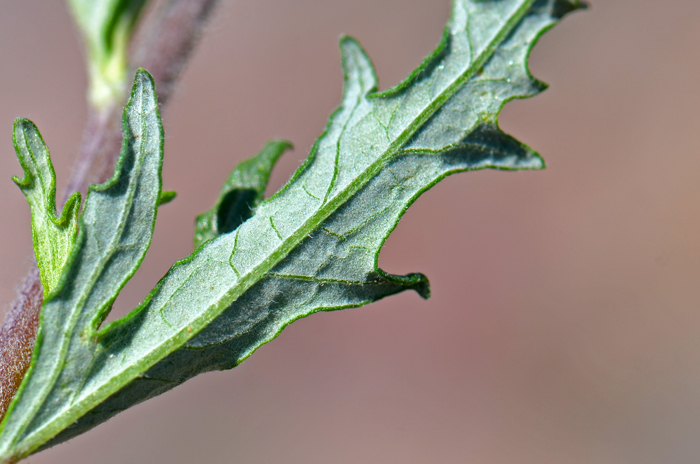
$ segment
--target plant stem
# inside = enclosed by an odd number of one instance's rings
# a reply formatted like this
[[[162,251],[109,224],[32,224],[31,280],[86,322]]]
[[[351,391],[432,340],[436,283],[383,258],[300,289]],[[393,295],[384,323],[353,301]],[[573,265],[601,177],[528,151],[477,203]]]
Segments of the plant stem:
[[[43,298],[43,292],[37,267],[33,266],[20,286],[19,293],[6,317],[0,333],[0,411],[3,416],[21,383],[31,358],[36,332],[38,326],[39,312]]]
[[[167,103],[212,11],[219,0],[169,0],[157,11],[145,18],[132,42],[131,68],[144,67],[154,76],[158,90],[158,98],[161,108]],[[0,420],[4,415],[10,403],[14,397],[29,366],[37,332],[43,293],[37,268],[33,266],[20,286],[19,293],[5,319],[0,331]],[[74,191],[85,191],[90,184],[103,182],[111,177],[114,165],[120,153],[121,139],[121,102],[115,102],[100,110],[90,109],[81,147],[61,203]]]

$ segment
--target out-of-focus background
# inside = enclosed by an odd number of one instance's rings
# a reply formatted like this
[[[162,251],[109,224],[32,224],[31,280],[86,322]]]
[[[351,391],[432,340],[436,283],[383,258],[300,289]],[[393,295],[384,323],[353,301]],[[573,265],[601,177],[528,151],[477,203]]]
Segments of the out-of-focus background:
[[[409,292],[360,309],[311,316],[295,323],[235,370],[203,375],[166,394],[123,413],[81,437],[30,458],[29,463],[401,463],[519,464],[534,463],[697,463],[700,456],[700,3],[695,0],[593,0],[591,10],[573,15],[543,37],[530,59],[533,73],[552,87],[534,99],[509,103],[500,118],[504,129],[544,154],[549,169],[539,172],[474,172],[451,177],[423,196],[407,213],[380,256],[381,267],[395,274],[421,270],[431,278],[434,296],[428,302]],[[141,270],[119,299],[115,312],[121,316],[140,301],[175,260],[190,254],[194,215],[208,208],[231,167],[274,137],[288,138],[298,147],[281,161],[270,188],[279,189],[302,160],[340,99],[342,78],[336,41],[342,32],[358,37],[376,63],[382,89],[397,84],[436,46],[449,13],[450,0],[224,0],[165,115],[166,145],[164,188],[179,191],[177,200],[160,211],[153,246]],[[5,311],[32,259],[28,206],[9,176],[21,173],[10,141],[13,118],[27,116],[38,124],[52,152],[60,185],[65,185],[86,119],[85,80],[80,41],[61,0],[0,0],[0,301]]]

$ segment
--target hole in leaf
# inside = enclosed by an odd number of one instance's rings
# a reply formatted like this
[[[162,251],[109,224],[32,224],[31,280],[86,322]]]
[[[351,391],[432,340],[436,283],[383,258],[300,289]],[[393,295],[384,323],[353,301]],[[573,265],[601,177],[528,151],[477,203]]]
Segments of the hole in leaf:
[[[225,195],[219,207],[217,222],[217,230],[219,234],[229,233],[234,230],[253,215],[253,209],[256,205],[257,193],[255,190],[251,189],[242,190],[238,189],[232,191]]]

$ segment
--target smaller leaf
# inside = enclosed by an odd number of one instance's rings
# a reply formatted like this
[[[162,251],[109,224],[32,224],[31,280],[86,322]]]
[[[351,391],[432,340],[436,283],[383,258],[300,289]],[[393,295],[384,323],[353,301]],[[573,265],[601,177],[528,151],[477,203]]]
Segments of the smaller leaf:
[[[52,292],[57,285],[76,239],[78,227],[78,217],[80,206],[80,195],[77,191],[69,198],[64,207],[61,216],[57,217],[55,196],[56,192],[55,174],[47,147],[36,126],[29,119],[20,119],[15,120],[13,138],[17,155],[25,174],[24,178],[13,177],[14,182],[18,185],[26,197],[31,209],[31,222],[33,245],[45,296]]]
[[[173,191],[162,191],[158,202],[158,206],[161,206],[169,203],[174,200],[177,196],[177,192]]]
[[[275,140],[267,143],[258,155],[244,161],[235,167],[222,187],[220,194],[213,208],[199,215],[196,220],[194,241],[195,249],[199,248],[202,244],[222,234],[228,233],[234,230],[241,224],[254,215],[255,210],[264,198],[264,193],[268,183],[270,175],[275,164],[284,151],[293,148],[290,142],[282,140]]]
[[[89,94],[91,103],[97,108],[101,108],[121,97],[128,83],[128,48],[134,26],[148,0],[66,0],[71,8],[75,20],[80,28],[86,42],[88,66],[90,78],[90,89]]]

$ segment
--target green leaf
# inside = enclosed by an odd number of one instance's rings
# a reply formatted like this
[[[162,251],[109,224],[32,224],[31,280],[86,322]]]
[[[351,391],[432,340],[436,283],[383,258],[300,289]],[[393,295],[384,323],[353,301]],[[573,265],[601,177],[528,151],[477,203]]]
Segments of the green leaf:
[[[148,0],[67,0],[76,22],[80,28],[85,39],[90,79],[90,100],[95,107],[100,108],[121,98],[127,84],[128,70],[128,48],[134,26]]]
[[[276,140],[268,143],[258,155],[241,163],[233,170],[224,184],[213,208],[199,215],[196,220],[194,244],[195,249],[200,247],[203,243],[225,233],[232,232],[253,215],[255,210],[262,200],[273,168],[275,164],[284,151],[292,148],[292,144],[286,141]]]
[[[57,217],[55,196],[56,192],[55,173],[50,158],[49,152],[36,126],[29,120],[20,118],[14,122],[13,140],[17,155],[25,174],[23,179],[12,177],[25,195],[30,206],[33,244],[45,297],[56,288],[75,241],[78,227],[78,215],[80,207],[80,195],[77,191],[69,198],[64,207],[61,216]]]
[[[105,184],[90,187],[82,214],[77,240],[58,288],[45,299],[40,318],[40,327],[31,364],[20,388],[2,423],[0,461],[17,459],[25,456],[56,433],[46,428],[46,424],[69,414],[76,394],[88,387],[86,373],[98,368],[96,354],[100,348],[97,330],[107,314],[118,293],[138,268],[150,244],[161,188],[161,174],[163,138],[153,81],[147,72],[139,70],[136,75],[134,87],[124,113],[122,152],[113,178]]]
[[[159,196],[158,206],[161,206],[169,203],[174,200],[177,196],[177,192],[173,191],[162,191],[160,197]]]
[[[120,212],[144,209],[129,214],[123,234],[141,234],[117,237],[140,251],[114,269],[115,258],[101,254],[118,247],[90,246],[105,237],[115,237],[111,206],[92,199],[99,190],[90,192],[66,280],[43,308],[41,330],[31,369],[1,426],[0,459],[15,459],[73,437],[133,405],[161,393],[204,371],[233,368],[293,321],[313,313],[361,306],[386,296],[411,289],[428,298],[428,281],[422,274],[391,275],[376,267],[380,248],[405,211],[419,195],[451,173],[488,168],[511,170],[543,168],[541,157],[497,128],[497,114],[508,100],[536,95],[545,86],[528,75],[527,57],[537,38],[566,12],[582,6],[577,0],[455,0],[452,15],[440,46],[403,84],[380,94],[371,62],[357,43],[348,37],[340,41],[346,80],[343,100],[306,162],[277,194],[258,205],[255,214],[233,231],[207,241],[189,257],[175,264],[141,305],[124,318],[97,329],[124,280],[133,273],[151,236],[142,237],[152,226],[160,190],[159,176],[122,183],[130,199],[114,194]],[[156,140],[160,124],[142,122],[157,112],[134,111],[147,92],[135,91],[126,113],[143,124],[142,139]],[[160,169],[145,167],[151,161],[126,149],[120,170],[129,179]],[[121,174],[109,186],[121,185]]]

